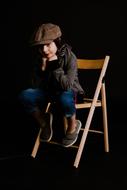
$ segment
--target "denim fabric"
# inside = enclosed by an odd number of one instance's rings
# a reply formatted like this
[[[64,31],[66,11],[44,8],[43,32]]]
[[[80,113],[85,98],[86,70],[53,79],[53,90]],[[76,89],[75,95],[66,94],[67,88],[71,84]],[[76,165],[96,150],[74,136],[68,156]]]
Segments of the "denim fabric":
[[[46,108],[46,106],[49,101],[51,102],[55,102],[59,104],[60,104],[60,108],[62,111],[64,116],[69,117],[70,117],[76,112],[75,103],[75,95],[73,91],[71,90],[60,92],[55,94],[51,94],[47,91],[43,91],[43,90],[38,88],[34,89],[33,88],[29,88],[22,91],[19,96],[20,101],[24,106],[25,110],[27,113],[31,113],[39,109],[41,110]]]

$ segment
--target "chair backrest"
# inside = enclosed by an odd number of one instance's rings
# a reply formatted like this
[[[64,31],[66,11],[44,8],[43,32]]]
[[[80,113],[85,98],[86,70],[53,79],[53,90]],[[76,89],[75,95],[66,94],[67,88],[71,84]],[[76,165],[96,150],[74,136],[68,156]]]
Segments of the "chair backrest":
[[[106,58],[100,59],[77,59],[78,69],[102,69],[103,66],[106,61],[106,65],[107,64],[107,60],[109,59],[109,56],[104,57]]]
[[[109,62],[110,56],[106,55],[104,58],[98,59],[77,59],[77,66],[79,71],[83,71],[85,71],[86,69],[86,72],[84,76],[84,72],[83,72],[83,76],[81,73],[80,76],[80,81],[82,85],[83,86],[85,87],[86,85],[83,83],[87,83],[87,89],[88,95],[90,92],[89,90],[91,90],[91,92],[97,87],[96,84],[97,86],[97,80],[99,83],[103,83],[102,82],[104,78],[107,67]],[[90,70],[94,72],[90,73],[92,74],[88,73],[88,74],[86,73],[90,71]],[[87,96],[93,96],[93,93],[91,93],[92,94]],[[93,71],[97,70],[96,71],[96,72]],[[90,79],[87,78],[90,77]],[[99,79],[98,77],[99,75]],[[89,80],[89,84],[88,82]],[[87,80],[84,80],[85,79]]]

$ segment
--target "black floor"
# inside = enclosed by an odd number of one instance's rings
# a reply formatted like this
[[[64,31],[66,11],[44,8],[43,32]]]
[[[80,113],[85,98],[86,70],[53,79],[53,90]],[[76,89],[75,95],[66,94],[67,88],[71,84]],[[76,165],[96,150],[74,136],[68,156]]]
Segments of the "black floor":
[[[87,137],[87,141],[78,168],[75,168],[73,165],[76,154],[77,149],[69,148],[64,148],[60,146],[43,143],[41,143],[38,153],[35,159],[30,156],[32,149],[33,145],[37,132],[36,130],[31,131],[31,127],[28,120],[24,122],[25,118],[23,120],[19,120],[18,115],[14,110],[7,119],[5,116],[2,119],[3,123],[1,126],[2,131],[0,141],[0,190],[9,189],[23,190],[44,189],[91,189],[106,190],[110,188],[116,189],[127,189],[127,160],[126,125],[125,121],[123,122],[116,122],[115,118],[111,121],[109,121],[110,126],[109,131],[110,149],[110,153],[105,153],[103,147],[103,138],[99,136],[95,136],[91,134]]]
[[[101,152],[96,152],[92,153],[87,150],[83,155],[79,166],[77,169],[73,167],[74,155],[74,151],[71,150],[65,151],[58,148],[50,148],[46,151],[41,150],[41,154],[38,155],[36,159],[31,158],[29,154],[15,155],[1,158],[0,163],[0,171],[1,175],[0,180],[0,189],[9,189],[11,188],[16,189],[20,189],[25,190],[42,188],[43,189],[47,189],[51,188],[56,189],[66,188],[81,189],[84,187],[84,189],[107,189],[110,187],[122,189],[126,189],[127,185],[127,156],[122,153],[118,152],[113,153],[105,154]]]

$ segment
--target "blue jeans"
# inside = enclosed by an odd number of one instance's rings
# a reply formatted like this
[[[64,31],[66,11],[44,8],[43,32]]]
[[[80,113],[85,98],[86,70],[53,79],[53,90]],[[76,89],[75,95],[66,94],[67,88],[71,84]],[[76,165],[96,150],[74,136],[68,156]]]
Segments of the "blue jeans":
[[[70,117],[76,113],[75,102],[75,94],[72,90],[64,91],[58,93],[52,94],[48,92],[38,88],[34,89],[33,88],[29,88],[29,89],[24,90],[20,93],[19,97],[20,101],[24,106],[25,110],[27,113],[31,113],[38,110],[45,110],[46,106],[47,106],[48,102],[55,102],[59,104],[64,116],[66,117]]]

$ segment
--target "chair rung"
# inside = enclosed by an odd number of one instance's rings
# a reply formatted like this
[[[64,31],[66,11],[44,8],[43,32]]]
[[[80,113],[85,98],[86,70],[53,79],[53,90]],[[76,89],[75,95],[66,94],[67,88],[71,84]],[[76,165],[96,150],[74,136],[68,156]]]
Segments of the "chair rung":
[[[91,132],[103,134],[105,132],[101,131],[95,130],[90,130],[89,128],[89,132]]]
[[[50,142],[46,142],[48,143],[60,146],[62,147],[61,143],[60,143],[53,141],[48,141]],[[78,148],[80,146],[76,145],[72,145],[72,146],[69,147],[71,148]],[[41,142],[43,142],[42,140]]]
[[[47,142],[51,144],[60,145],[61,147],[61,144],[57,142],[53,141],[52,141]]]
[[[93,130],[89,129],[89,132],[91,132],[103,134],[105,132],[97,130]],[[82,131],[84,131],[84,128],[79,129]]]

